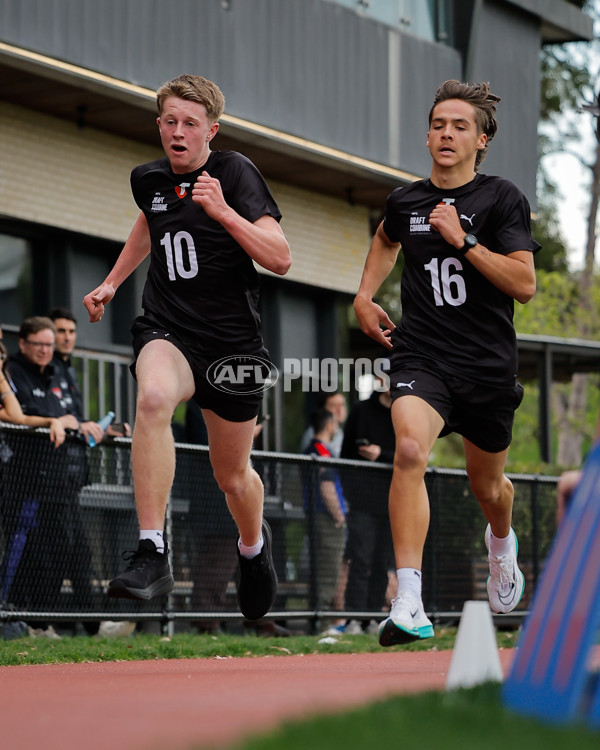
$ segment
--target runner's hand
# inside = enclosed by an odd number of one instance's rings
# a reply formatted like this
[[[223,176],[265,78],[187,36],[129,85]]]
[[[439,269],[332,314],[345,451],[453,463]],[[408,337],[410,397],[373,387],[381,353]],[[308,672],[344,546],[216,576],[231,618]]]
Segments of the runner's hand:
[[[365,333],[388,349],[392,349],[392,344],[390,338],[395,325],[384,310],[376,303],[361,297],[357,297],[354,302],[354,310],[361,330]],[[386,327],[383,330],[382,325]]]
[[[115,290],[112,284],[102,284],[83,298],[83,303],[88,312],[90,322],[97,322],[101,320],[105,310],[105,305],[115,296]]]

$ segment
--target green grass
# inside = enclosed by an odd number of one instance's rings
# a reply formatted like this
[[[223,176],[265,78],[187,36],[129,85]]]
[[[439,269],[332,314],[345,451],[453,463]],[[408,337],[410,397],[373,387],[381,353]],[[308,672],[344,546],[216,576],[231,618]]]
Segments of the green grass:
[[[271,638],[254,635],[205,635],[177,634],[169,638],[137,633],[128,638],[102,638],[86,636],[64,637],[60,640],[50,640],[30,637],[1,642],[0,655],[0,665],[9,665],[161,659],[213,658],[217,656],[230,657],[250,657],[314,653],[327,654],[382,652],[375,635],[343,636],[335,644],[319,643],[319,636],[298,636]],[[398,646],[388,650],[409,651],[445,650],[453,647],[457,629],[437,627],[435,639],[415,642],[404,646]],[[497,633],[499,647],[511,647],[515,645],[517,636],[513,631]]]
[[[267,736],[257,736],[231,746],[230,750],[327,750],[378,750],[382,748],[410,748],[422,750],[568,750],[599,750],[600,732],[580,726],[556,727],[516,715],[503,707],[500,694],[500,685],[489,684],[468,690],[460,690],[449,693],[440,692],[393,698],[342,714],[323,716],[307,721],[288,723]]]

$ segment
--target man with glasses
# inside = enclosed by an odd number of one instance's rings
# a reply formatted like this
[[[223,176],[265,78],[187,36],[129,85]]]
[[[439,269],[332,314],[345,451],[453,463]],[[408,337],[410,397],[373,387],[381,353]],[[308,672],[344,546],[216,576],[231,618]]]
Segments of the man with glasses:
[[[10,357],[10,374],[16,389],[18,399],[25,414],[58,418],[66,429],[79,430],[79,421],[72,415],[67,413],[57,390],[53,390],[54,367],[51,363],[54,355],[55,337],[55,325],[49,318],[36,316],[24,320],[19,330],[19,352]]]
[[[11,561],[4,561],[4,569],[10,567],[14,575],[6,594],[8,602],[22,609],[36,611],[55,611],[61,607],[60,596],[64,578],[70,579],[73,590],[73,605],[78,609],[93,609],[91,582],[91,555],[81,517],[78,499],[80,489],[87,480],[86,446],[83,439],[69,438],[57,448],[46,439],[36,440],[18,433],[11,437],[13,454],[10,470],[3,487],[6,500],[3,511],[7,539],[22,539]],[[79,432],[79,420],[73,415],[68,413],[52,362],[55,342],[55,325],[49,318],[36,316],[25,319],[19,329],[19,351],[8,359],[10,376],[24,414],[58,419],[67,431]],[[98,623],[86,623],[88,633],[98,629]],[[55,633],[50,626],[40,628],[47,636]],[[26,534],[21,534],[25,523],[27,527]]]

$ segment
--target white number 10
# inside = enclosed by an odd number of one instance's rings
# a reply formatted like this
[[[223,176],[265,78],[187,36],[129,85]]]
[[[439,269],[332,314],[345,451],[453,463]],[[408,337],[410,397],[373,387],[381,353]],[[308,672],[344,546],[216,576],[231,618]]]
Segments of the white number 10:
[[[198,263],[193,238],[187,231],[178,231],[171,241],[171,233],[167,232],[161,240],[160,243],[165,250],[169,279],[175,281],[178,274],[181,278],[188,279],[195,277],[198,272]],[[188,269],[184,265],[183,255],[184,249],[184,244],[187,250]]]

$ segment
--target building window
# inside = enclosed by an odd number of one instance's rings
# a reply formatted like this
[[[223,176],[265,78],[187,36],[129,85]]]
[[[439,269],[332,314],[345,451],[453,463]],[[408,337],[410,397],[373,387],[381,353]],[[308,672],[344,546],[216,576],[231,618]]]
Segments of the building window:
[[[449,0],[328,0],[344,6],[351,8],[360,14],[404,31],[420,38],[438,42],[449,43]]]
[[[32,302],[31,248],[27,240],[9,235],[0,233],[0,322],[9,325],[19,325],[23,319],[31,314]]]

